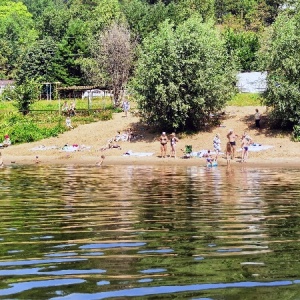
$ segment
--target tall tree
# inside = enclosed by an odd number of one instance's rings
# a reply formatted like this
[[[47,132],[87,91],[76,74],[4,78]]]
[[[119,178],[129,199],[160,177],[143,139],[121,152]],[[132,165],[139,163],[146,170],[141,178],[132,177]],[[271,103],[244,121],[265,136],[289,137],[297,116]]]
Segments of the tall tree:
[[[167,21],[162,24],[158,34],[153,34],[145,39],[141,48],[134,78],[131,85],[134,94],[137,100],[144,120],[148,123],[167,130],[176,130],[197,129],[207,122],[211,113],[216,113],[223,107],[234,91],[235,76],[234,67],[225,51],[224,43],[211,23],[204,24],[198,17],[194,16],[176,28]]]
[[[268,85],[265,97],[265,104],[271,108],[272,108],[271,116],[277,125],[290,127],[299,122],[300,118],[300,37],[300,11],[299,4],[292,15],[284,12],[279,16],[274,24],[272,32],[267,46],[262,53],[263,68],[268,71],[267,81]]]
[[[13,77],[15,72],[18,68],[22,55],[35,40],[37,37],[37,33],[34,27],[32,16],[28,11],[25,5],[20,2],[14,3],[16,2],[8,1],[0,1],[0,67],[1,71],[0,73],[2,77]]]
[[[113,90],[113,96],[114,106],[119,106],[122,99],[124,89],[128,80],[133,61],[134,49],[134,44],[131,40],[131,34],[128,28],[123,24],[114,23],[103,31],[99,36],[92,50],[97,68],[99,68],[105,79],[105,83]]]

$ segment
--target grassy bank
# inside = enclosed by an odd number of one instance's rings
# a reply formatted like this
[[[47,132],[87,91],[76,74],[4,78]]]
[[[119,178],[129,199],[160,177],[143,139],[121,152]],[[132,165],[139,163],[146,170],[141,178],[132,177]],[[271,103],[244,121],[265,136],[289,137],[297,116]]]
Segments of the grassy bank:
[[[68,130],[65,124],[65,118],[59,110],[66,100],[69,105],[74,99],[64,99],[60,100],[43,100],[37,101],[31,105],[29,114],[25,116],[19,113],[16,107],[12,101],[0,101],[0,144],[5,134],[9,134],[13,144],[37,141],[46,138],[56,136]],[[72,117],[72,125],[75,127],[80,125],[103,120],[108,120],[112,118],[112,114],[115,110],[109,97],[94,98],[90,104],[87,99],[76,99],[76,109],[79,113]],[[232,106],[257,106],[261,105],[262,97],[258,94],[239,93],[226,104]]]
[[[66,116],[62,115],[59,110],[63,102],[56,100],[46,101],[48,100],[41,100],[32,104],[30,113],[28,115],[24,116],[19,112],[13,102],[0,102],[0,143],[2,142],[4,135],[8,134],[10,137],[13,144],[37,141],[45,138],[57,136],[62,133],[68,130],[65,124]],[[109,98],[102,98],[94,100],[89,106],[87,100],[76,100],[76,109],[81,110],[86,110],[85,113],[79,113],[72,117],[72,123],[73,127],[98,121],[111,119],[114,111]]]

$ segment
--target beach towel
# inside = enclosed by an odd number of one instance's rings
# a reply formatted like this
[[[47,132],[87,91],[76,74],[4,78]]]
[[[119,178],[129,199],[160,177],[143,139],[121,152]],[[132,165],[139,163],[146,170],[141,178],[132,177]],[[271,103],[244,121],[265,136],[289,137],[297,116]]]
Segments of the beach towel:
[[[47,150],[58,149],[58,147],[56,146],[47,146],[42,145],[35,147],[30,150],[33,151],[40,151]]]
[[[73,144],[75,145],[65,145],[61,150],[66,152],[70,152],[81,151],[88,150],[92,147],[88,146],[82,145],[77,145]]]
[[[266,150],[273,148],[273,146],[269,145],[265,145],[254,143],[252,144],[248,147],[248,151],[255,152]],[[238,152],[242,151],[242,149],[239,149]]]
[[[201,151],[193,152],[191,154],[192,157],[196,157],[200,158],[204,157],[208,154],[208,150],[199,150]],[[216,152],[214,151],[210,151],[211,156],[212,155],[216,155]],[[219,152],[219,154],[224,154],[221,152]]]
[[[125,156],[134,156],[139,157],[152,156],[153,154],[154,153],[146,152],[133,152],[132,150],[128,150],[127,152],[122,155]]]

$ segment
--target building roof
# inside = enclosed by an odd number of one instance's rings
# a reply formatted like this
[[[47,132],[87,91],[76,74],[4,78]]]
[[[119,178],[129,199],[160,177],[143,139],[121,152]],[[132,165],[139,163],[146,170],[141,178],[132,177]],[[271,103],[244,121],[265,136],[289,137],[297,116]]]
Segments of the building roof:
[[[16,82],[13,80],[1,80],[0,78],[0,85],[12,85]]]

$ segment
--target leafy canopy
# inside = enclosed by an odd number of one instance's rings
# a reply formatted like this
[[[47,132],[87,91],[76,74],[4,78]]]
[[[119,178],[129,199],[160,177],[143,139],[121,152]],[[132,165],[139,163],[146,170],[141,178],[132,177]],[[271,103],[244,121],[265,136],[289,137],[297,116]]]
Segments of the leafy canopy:
[[[134,78],[131,83],[131,87],[141,110],[143,119],[150,124],[168,130],[176,130],[197,129],[207,122],[210,114],[221,110],[234,91],[235,75],[233,65],[226,53],[224,43],[211,23],[202,23],[201,18],[194,16],[183,23],[175,29],[171,23],[166,21],[161,25],[157,34],[153,34],[145,39],[141,48]]]
[[[266,97],[265,104],[272,108],[272,116],[277,125],[290,127],[299,122],[300,118],[300,38],[300,12],[299,5],[292,15],[285,13],[279,16],[274,24],[273,29],[266,52],[263,52],[264,66],[268,71],[268,75],[267,79],[268,83],[268,87],[264,97]]]

